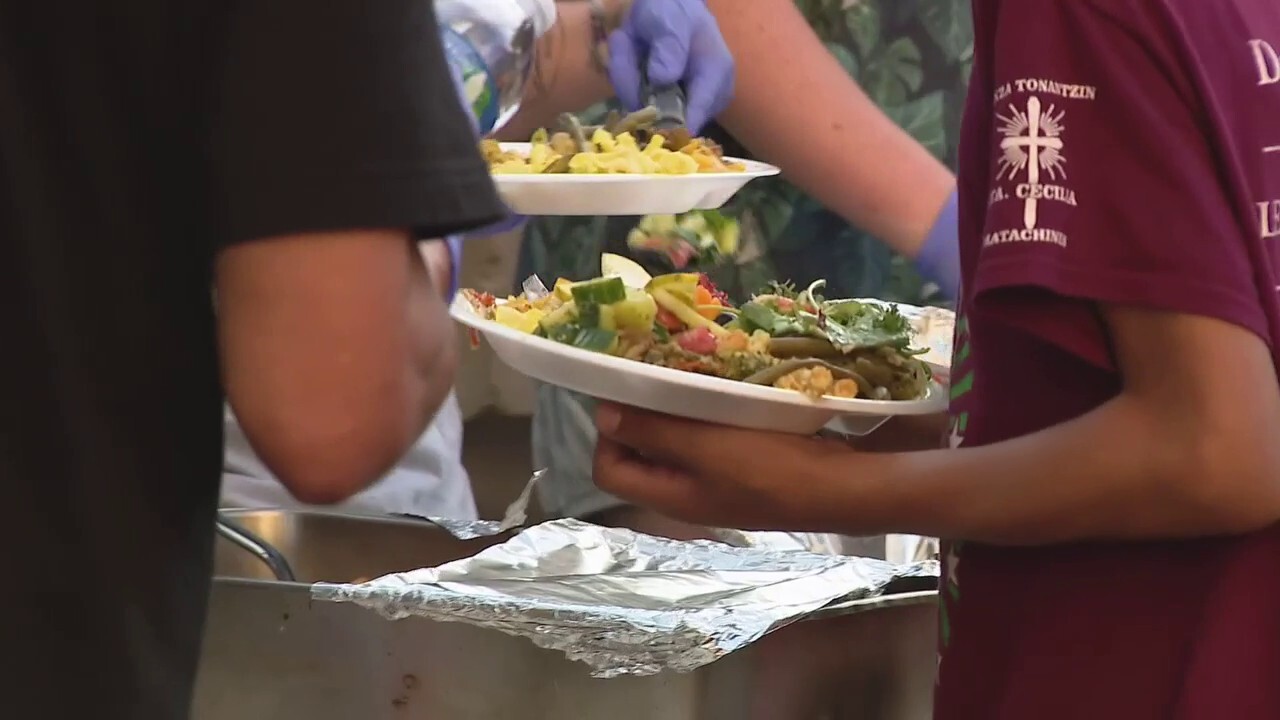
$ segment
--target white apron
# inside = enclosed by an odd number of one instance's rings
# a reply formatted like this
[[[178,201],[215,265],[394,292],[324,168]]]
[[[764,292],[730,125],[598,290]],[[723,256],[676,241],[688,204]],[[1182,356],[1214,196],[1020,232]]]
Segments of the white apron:
[[[365,515],[405,514],[466,520],[477,520],[477,512],[468,477],[461,459],[463,420],[456,396],[451,393],[428,428],[394,470],[369,488],[340,504],[315,509]],[[305,509],[309,507],[295,500],[266,468],[253,451],[228,406],[224,413],[225,452],[220,505],[225,508],[276,508]]]

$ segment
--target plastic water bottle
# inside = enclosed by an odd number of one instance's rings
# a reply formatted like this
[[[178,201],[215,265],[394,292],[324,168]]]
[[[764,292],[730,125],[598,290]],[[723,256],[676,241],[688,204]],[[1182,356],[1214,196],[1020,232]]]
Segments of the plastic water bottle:
[[[434,0],[447,58],[461,84],[464,102],[471,108],[482,135],[498,130],[516,113],[533,68],[536,40],[548,31],[557,18],[554,0]]]

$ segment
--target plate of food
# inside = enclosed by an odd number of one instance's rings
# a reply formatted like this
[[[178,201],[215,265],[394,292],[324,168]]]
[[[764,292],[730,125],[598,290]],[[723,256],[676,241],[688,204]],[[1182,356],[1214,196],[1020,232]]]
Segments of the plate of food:
[[[480,146],[501,197],[511,210],[518,215],[630,215],[677,214],[692,210],[719,208],[751,180],[779,174],[778,168],[764,163],[726,157],[712,140],[691,136],[685,129],[657,130],[651,127],[658,113],[651,107],[623,117],[612,114],[602,126],[583,126],[571,115],[562,116],[560,129],[552,132],[540,128],[527,143],[482,140]]]
[[[522,294],[504,299],[471,290],[461,290],[451,310],[452,317],[472,329],[474,342],[483,337],[503,362],[529,377],[595,397],[709,422],[801,434],[813,434],[839,417],[841,430],[855,434],[869,433],[891,416],[939,413],[946,408],[946,392],[913,344],[913,325],[895,306],[856,300],[834,300],[821,297],[821,282],[800,291],[788,286],[772,286],[736,308],[702,273],[675,273],[653,277],[637,264],[620,256],[604,255],[601,277],[579,283],[560,279],[549,289],[536,277],[527,280]]]
[[[945,386],[949,384],[955,326],[955,312],[945,308],[929,306],[923,307],[868,299],[861,302],[876,303],[886,307],[893,305],[911,323],[914,334],[914,344],[923,351],[918,357],[930,367],[934,379]]]

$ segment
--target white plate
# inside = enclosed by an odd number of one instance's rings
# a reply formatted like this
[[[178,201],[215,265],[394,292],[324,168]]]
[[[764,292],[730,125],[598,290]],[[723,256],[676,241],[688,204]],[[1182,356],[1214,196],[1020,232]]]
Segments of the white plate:
[[[460,294],[451,308],[451,315],[457,321],[480,332],[503,362],[526,376],[590,396],[669,414],[726,425],[801,434],[813,434],[840,417],[839,430],[849,434],[868,434],[891,416],[934,414],[947,408],[946,391],[935,382],[924,399],[913,401],[885,401],[831,398],[811,399],[800,393],[682,371],[587,351],[508,328],[478,315]]]
[[[514,214],[534,216],[538,215],[585,216],[672,214],[719,208],[752,179],[777,175],[779,168],[760,162],[727,158],[726,161],[742,163],[747,168],[742,172],[689,174],[685,175],[631,174],[494,174],[493,179],[502,198]],[[525,155],[529,152],[530,143],[501,143],[502,149]]]

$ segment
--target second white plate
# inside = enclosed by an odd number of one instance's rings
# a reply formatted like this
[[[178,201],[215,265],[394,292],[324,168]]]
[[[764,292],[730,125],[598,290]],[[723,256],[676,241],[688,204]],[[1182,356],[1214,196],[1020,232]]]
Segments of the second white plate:
[[[623,215],[677,214],[695,210],[707,210],[721,207],[751,180],[776,175],[780,172],[778,168],[764,163],[726,158],[747,166],[743,172],[676,175],[634,174],[494,174],[493,179],[503,200],[514,213],[524,215],[596,216]],[[501,143],[502,149],[527,155],[530,143]]]

